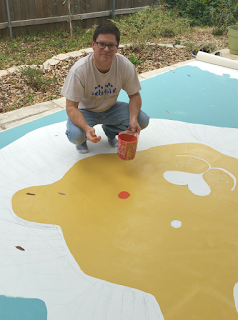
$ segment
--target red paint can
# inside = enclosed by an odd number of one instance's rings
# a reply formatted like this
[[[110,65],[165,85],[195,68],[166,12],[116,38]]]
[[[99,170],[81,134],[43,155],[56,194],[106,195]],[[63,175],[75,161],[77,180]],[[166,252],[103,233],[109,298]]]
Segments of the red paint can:
[[[137,147],[138,139],[138,134],[136,133],[134,133],[128,130],[129,131],[125,131],[118,134],[118,141],[117,154],[120,159],[125,160],[131,160],[135,158],[136,151]]]

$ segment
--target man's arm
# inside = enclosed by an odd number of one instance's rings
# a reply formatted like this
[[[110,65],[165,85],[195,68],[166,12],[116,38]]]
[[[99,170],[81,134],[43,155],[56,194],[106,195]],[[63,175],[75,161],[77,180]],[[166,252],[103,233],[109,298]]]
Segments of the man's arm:
[[[137,94],[131,95],[129,97],[129,114],[130,120],[129,124],[132,131],[133,132],[140,133],[141,129],[138,122],[138,116],[141,108],[142,102],[141,97],[139,92],[135,93]]]
[[[66,111],[68,116],[73,123],[84,131],[85,131],[87,139],[88,140],[94,143],[96,143],[101,140],[101,137],[100,136],[96,138],[94,137],[93,136],[97,135],[95,134],[95,130],[94,128],[89,126],[83,115],[78,108],[78,102],[74,102],[70,100],[66,99]]]

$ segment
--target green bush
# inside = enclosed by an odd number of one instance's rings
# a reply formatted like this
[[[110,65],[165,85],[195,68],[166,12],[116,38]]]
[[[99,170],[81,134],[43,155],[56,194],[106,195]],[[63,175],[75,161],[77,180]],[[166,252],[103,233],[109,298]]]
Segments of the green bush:
[[[136,66],[141,64],[143,61],[138,59],[134,54],[131,54],[128,58],[130,61],[132,63]]]
[[[28,66],[20,68],[19,72],[20,72],[24,79],[27,84],[34,89],[43,91],[50,85],[54,83],[57,83],[57,81],[56,77],[51,78],[47,78],[44,74],[44,71],[35,67]]]
[[[153,41],[153,38],[166,37],[172,37],[176,35],[184,33],[188,29],[190,21],[186,18],[180,17],[177,9],[176,8],[169,10],[164,6],[159,5],[152,8],[137,12],[128,16],[121,17],[120,19],[115,19],[114,23],[117,25],[121,32],[121,42],[140,43],[145,43],[149,41]]]
[[[211,15],[213,23],[213,25],[215,29],[213,33],[215,35],[219,35],[226,31],[229,25],[238,24],[238,3],[234,3],[234,2],[230,0],[226,0],[224,1],[220,0],[220,2],[217,6],[212,8]]]
[[[180,15],[184,16],[184,15],[188,16],[191,20],[191,25],[205,26],[206,25],[210,26],[214,26],[215,21],[211,13],[214,9],[216,12],[221,11],[221,5],[222,3],[229,9],[233,10],[237,5],[237,0],[223,0],[225,1],[219,0],[166,0],[166,4],[167,4],[169,8],[177,8]]]

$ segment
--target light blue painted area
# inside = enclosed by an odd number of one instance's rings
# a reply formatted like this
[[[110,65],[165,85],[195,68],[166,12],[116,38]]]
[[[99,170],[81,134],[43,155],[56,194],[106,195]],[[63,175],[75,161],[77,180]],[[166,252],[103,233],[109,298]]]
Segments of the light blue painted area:
[[[67,115],[65,110],[63,110],[53,114],[25,124],[6,131],[1,132],[0,135],[0,149],[20,138],[29,132],[34,130],[54,123],[58,123],[66,120],[67,119]]]
[[[228,75],[219,76],[194,66],[184,66],[143,81],[141,82],[142,90],[141,92],[143,104],[142,109],[152,118],[167,119],[199,124],[223,127],[238,128],[238,80],[232,78]],[[65,110],[54,114],[9,130],[0,133],[0,149],[31,131],[41,127],[66,120],[67,116]],[[121,101],[128,102],[128,95],[122,90],[118,99]]]
[[[238,128],[238,79],[231,78],[226,74],[222,76],[217,75],[194,66],[184,66],[146,80],[142,81],[142,90],[141,92],[143,105],[142,109],[152,118],[167,119],[181,121],[189,123],[201,124],[222,127]],[[124,101],[128,101],[126,93],[122,92],[118,98]]]
[[[8,297],[0,295],[0,319],[3,320],[47,320],[47,309],[45,304],[42,300],[38,299],[34,299],[18,298]]]

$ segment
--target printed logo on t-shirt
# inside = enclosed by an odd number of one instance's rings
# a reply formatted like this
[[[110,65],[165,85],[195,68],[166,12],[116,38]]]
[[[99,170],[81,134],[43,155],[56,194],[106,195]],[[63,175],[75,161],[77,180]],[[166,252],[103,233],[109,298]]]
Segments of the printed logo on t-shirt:
[[[112,87],[114,86],[110,83],[109,83],[104,86],[106,87],[104,87],[100,85],[96,86],[94,92],[92,92],[92,96],[96,97],[103,96],[106,98],[108,97],[105,97],[111,95],[115,93],[117,89]]]

